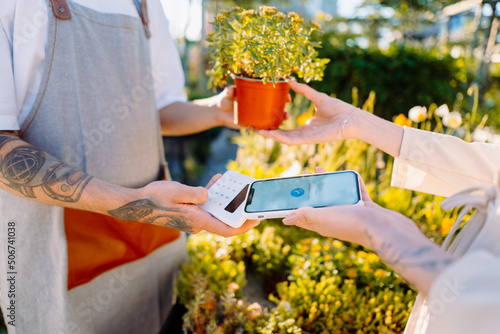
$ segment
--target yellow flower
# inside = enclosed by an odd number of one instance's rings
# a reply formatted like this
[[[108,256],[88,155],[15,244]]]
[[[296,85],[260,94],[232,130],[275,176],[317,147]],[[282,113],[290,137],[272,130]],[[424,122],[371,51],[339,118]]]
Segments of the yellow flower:
[[[318,23],[314,21],[312,21],[311,24],[312,28],[317,29],[317,30],[321,29],[321,25]]]
[[[321,246],[317,244],[315,244],[311,246],[311,252],[317,252],[321,250]]]
[[[342,247],[343,245],[343,243],[337,240],[334,240],[332,244],[334,248],[338,249]]]
[[[361,258],[365,258],[367,255],[367,253],[363,251],[358,251],[357,254],[358,257]]]
[[[450,231],[454,223],[454,219],[450,218],[444,218],[442,222],[441,223],[441,230],[440,228],[441,233],[443,236],[448,234]]]
[[[379,258],[376,254],[372,253],[369,253],[367,256],[367,258],[368,262],[373,263],[377,263],[379,262]]]
[[[352,278],[353,278],[357,277],[357,273],[355,269],[347,269],[346,273],[347,277]]]
[[[326,261],[330,261],[331,259],[331,255],[328,254],[324,256],[324,260]]]
[[[269,14],[272,15],[276,13],[277,12],[277,8],[276,7],[266,6],[261,6],[260,9],[261,13],[265,14]]]
[[[297,124],[300,126],[302,126],[306,124],[310,120],[313,115],[311,113],[307,112],[306,112],[302,114],[297,118]]]
[[[330,245],[329,244],[325,244],[323,247],[324,252],[325,251],[329,251],[330,249]]]
[[[372,273],[373,271],[373,270],[368,264],[364,264],[362,268],[364,272],[368,273]]]
[[[400,114],[394,119],[394,123],[401,126],[411,126],[411,122],[404,114]]]
[[[243,15],[248,16],[252,16],[256,14],[256,11],[254,9],[250,9],[248,10],[244,10],[242,13]]]
[[[375,271],[374,276],[379,278],[382,279],[387,277],[386,275],[386,271],[383,269],[380,268]]]

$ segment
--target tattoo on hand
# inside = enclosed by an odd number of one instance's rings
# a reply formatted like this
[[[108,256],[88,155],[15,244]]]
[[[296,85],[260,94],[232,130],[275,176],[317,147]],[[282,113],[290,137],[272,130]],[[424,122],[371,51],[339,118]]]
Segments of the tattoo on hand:
[[[194,233],[194,230],[191,225],[193,220],[179,215],[187,212],[178,209],[159,206],[147,199],[142,199],[140,200],[134,201],[116,209],[108,211],[110,215],[123,220],[130,221],[145,222],[143,223],[152,224],[184,231],[188,233]]]
[[[85,173],[77,170],[68,166],[42,151],[30,145],[27,145],[17,137],[0,133],[0,150],[8,143],[17,140],[20,145],[14,147],[7,153],[0,156],[0,181],[12,189],[20,193],[27,198],[36,198],[34,189],[39,187],[52,199],[63,202],[77,202],[80,198],[83,191],[92,177]]]

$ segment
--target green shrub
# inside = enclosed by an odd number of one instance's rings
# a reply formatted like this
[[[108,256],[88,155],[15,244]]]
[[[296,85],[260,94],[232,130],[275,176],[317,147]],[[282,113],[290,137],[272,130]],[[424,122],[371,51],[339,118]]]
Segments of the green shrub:
[[[458,93],[465,94],[467,87],[467,68],[464,59],[455,59],[448,55],[442,55],[437,51],[393,46],[388,50],[352,48],[339,48],[335,46],[335,33],[325,33],[321,39],[323,48],[319,50],[319,56],[331,60],[325,71],[323,81],[310,84],[315,88],[328,94],[334,94],[339,98],[347,101],[351,101],[351,89],[356,86],[359,90],[359,98],[363,100],[367,99],[370,92],[375,91],[377,98],[377,102],[375,106],[375,114],[391,120],[393,116],[406,112],[412,107],[418,105],[428,106],[432,103],[453,105]]]
[[[318,281],[309,277],[301,278],[293,282],[285,282],[278,284],[279,299],[271,296],[272,300],[284,307],[286,317],[296,319],[296,324],[304,331],[315,333],[364,333],[401,333],[404,328],[416,295],[411,289],[405,294],[393,290],[379,291],[368,288],[358,288],[353,279],[343,279],[339,276],[321,276]]]
[[[196,294],[195,288],[193,284],[200,276],[206,285],[206,289],[211,291],[214,295],[215,300],[219,300],[222,295],[226,292],[231,283],[235,283],[240,288],[234,289],[236,295],[241,296],[241,288],[246,284],[245,271],[245,265],[242,260],[236,261],[231,258],[230,253],[233,248],[231,245],[231,240],[209,234],[201,234],[198,236],[189,238],[188,246],[189,254],[189,262],[182,265],[176,288],[176,293],[179,297],[180,303],[187,305],[193,300]]]
[[[261,234],[259,239],[254,244],[251,259],[257,273],[264,277],[284,274],[290,269],[286,260],[290,252],[290,244],[285,243],[283,239],[279,236],[279,232],[277,232],[275,227],[266,227]]]

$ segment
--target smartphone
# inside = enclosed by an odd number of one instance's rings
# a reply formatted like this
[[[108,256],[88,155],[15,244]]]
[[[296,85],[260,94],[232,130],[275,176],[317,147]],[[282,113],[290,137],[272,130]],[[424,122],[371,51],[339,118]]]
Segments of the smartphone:
[[[226,224],[235,228],[239,227],[248,219],[283,218],[295,209],[306,206],[321,207],[336,205],[362,205],[358,173],[354,171],[346,171],[306,175],[291,177],[257,180],[248,176],[232,171],[227,171],[208,191],[208,200],[201,207]]]
[[[353,205],[362,204],[358,173],[354,171],[342,171],[329,173],[312,174],[292,177],[278,178],[254,181],[249,187],[247,198],[244,210],[244,215],[249,218],[279,218],[284,217],[294,210],[305,206],[316,207],[324,207],[338,205]]]

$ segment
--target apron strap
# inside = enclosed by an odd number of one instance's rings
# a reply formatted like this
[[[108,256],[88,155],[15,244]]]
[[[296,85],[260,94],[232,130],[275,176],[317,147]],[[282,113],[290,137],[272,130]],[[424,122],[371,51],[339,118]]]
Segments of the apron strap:
[[[55,17],[62,20],[69,20],[71,17],[70,11],[66,0],[50,0]]]
[[[149,18],[147,8],[146,0],[134,0],[134,3],[138,12],[144,27],[145,33],[148,40],[151,36],[151,35],[149,27]]]

